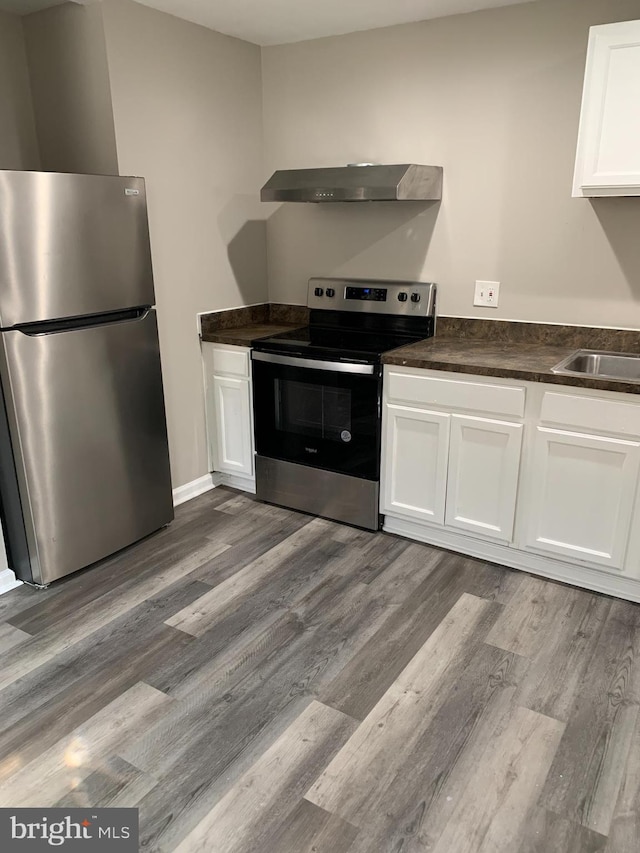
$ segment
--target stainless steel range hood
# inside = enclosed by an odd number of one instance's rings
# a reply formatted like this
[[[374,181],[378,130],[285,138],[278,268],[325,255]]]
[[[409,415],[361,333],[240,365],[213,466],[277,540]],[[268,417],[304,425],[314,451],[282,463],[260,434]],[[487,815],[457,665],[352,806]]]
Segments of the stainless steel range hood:
[[[261,190],[261,200],[268,202],[312,202],[316,203],[370,201],[428,201],[441,199],[443,167],[410,164],[394,165],[372,165],[366,164],[340,167],[276,171]]]

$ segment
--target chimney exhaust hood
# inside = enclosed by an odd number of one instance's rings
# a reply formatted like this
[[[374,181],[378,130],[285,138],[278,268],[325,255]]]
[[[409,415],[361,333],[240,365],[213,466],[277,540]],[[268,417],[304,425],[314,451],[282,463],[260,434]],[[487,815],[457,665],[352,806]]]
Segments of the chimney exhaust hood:
[[[388,201],[429,201],[441,199],[443,171],[442,167],[410,164],[394,165],[353,164],[341,167],[276,171],[261,190],[261,202],[313,202],[317,203],[338,202]]]

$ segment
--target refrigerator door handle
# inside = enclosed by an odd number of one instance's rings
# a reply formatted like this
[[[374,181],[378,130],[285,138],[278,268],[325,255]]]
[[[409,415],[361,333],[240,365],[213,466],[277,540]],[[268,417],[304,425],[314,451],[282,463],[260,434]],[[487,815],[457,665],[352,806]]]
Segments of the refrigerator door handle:
[[[16,326],[11,329],[31,337],[66,332],[128,322],[136,322],[146,319],[151,309],[149,305],[135,308],[95,315],[89,315],[81,317],[74,317],[48,321],[44,321]]]

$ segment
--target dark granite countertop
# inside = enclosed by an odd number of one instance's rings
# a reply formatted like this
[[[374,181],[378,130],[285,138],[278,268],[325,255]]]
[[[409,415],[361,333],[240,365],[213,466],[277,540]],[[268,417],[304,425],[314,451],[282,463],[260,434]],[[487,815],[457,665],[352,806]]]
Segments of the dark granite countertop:
[[[441,370],[485,376],[490,376],[601,390],[640,394],[640,383],[551,373],[550,369],[577,349],[586,347],[584,343],[574,344],[552,345],[548,343],[513,340],[509,341],[437,336],[387,352],[383,357],[383,363],[416,368]]]
[[[640,330],[487,320],[473,318],[439,317],[436,337],[423,340],[386,353],[381,361],[386,364],[530,381],[600,390],[640,394],[640,383],[551,373],[551,368],[578,349],[587,348],[597,350],[640,353]],[[203,341],[249,347],[255,340],[304,326],[308,323],[309,313],[305,306],[266,303],[258,305],[214,312],[201,317],[201,336]]]
[[[205,342],[250,347],[253,341],[298,328],[307,325],[309,313],[305,306],[277,304],[262,304],[204,314],[201,318],[201,339]]]
[[[247,325],[231,328],[226,328],[202,333],[202,340],[206,342],[248,347],[256,340],[292,330],[300,327],[300,324],[282,324],[266,322],[261,324]]]

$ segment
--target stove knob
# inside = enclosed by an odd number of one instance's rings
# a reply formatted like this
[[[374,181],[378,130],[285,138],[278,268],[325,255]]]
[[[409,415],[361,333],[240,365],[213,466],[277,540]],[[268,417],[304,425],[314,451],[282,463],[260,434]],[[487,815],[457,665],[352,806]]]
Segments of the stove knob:
[[[411,296],[411,300],[414,304],[419,302],[421,297],[419,293],[412,293]]]
[[[400,302],[406,302],[407,300],[407,293],[405,292],[400,292],[397,297]]]
[[[335,294],[335,290],[332,288],[327,288],[326,291],[326,296],[329,297],[333,297]]]
[[[315,296],[321,297],[323,294],[323,288],[319,287],[316,287],[314,291]]]

